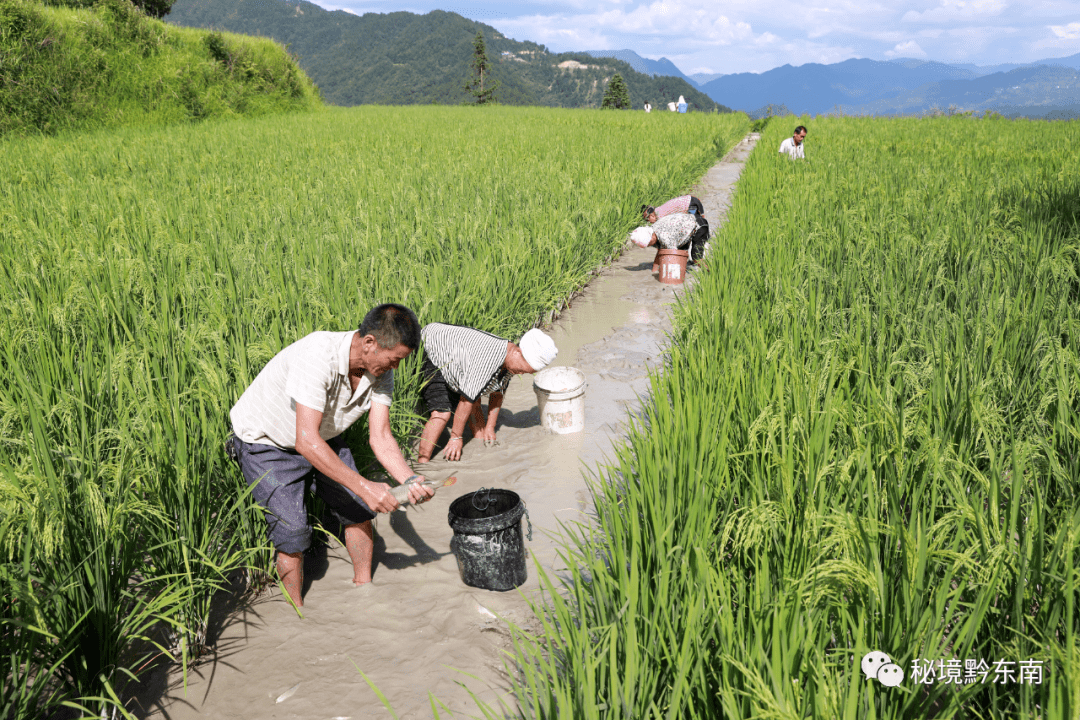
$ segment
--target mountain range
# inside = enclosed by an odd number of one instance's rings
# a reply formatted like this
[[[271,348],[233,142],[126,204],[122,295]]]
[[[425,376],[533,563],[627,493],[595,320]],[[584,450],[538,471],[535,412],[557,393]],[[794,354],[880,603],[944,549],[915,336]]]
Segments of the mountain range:
[[[613,58],[624,61],[639,73],[652,76],[669,76],[682,78],[695,86],[701,85],[698,81],[682,73],[680,69],[672,62],[666,58],[662,57],[658,60],[654,60],[642,57],[633,51],[627,50],[612,50],[586,51],[586,53],[598,58]]]
[[[650,75],[664,75],[683,78],[695,86],[699,87],[710,81],[723,76],[723,73],[697,73],[689,75],[684,74],[673,62],[664,57],[657,60],[642,57],[633,51],[628,49],[622,50],[591,50],[586,52],[595,57],[607,57],[616,58],[624,61],[640,73]]]
[[[908,58],[886,61],[855,59],[827,65],[811,63],[795,67],[787,65],[761,73],[713,74],[684,75],[667,57],[654,60],[642,57],[630,50],[588,51],[592,56],[620,58],[642,73],[676,75],[699,87],[714,100],[757,117],[769,106],[783,107],[797,114],[820,114],[840,111],[851,114],[916,114],[934,110],[977,111],[993,110],[1011,115],[1052,116],[1069,115],[1068,109],[1080,104],[1080,54],[1062,58],[1049,58],[1026,64],[1002,64],[991,66],[951,64]]]
[[[608,82],[617,73],[621,74],[629,91],[631,107],[640,108],[646,100],[659,108],[683,95],[693,111],[728,111],[685,78],[641,73],[618,58],[598,58],[586,53],[552,53],[540,44],[510,39],[491,27],[451,12],[435,11],[420,15],[408,12],[353,14],[343,11],[330,11],[305,0],[176,0],[166,21],[173,24],[270,37],[286,45],[319,88],[325,100],[334,105],[460,103],[471,100],[464,86],[469,76],[475,34],[482,32],[491,66],[490,80],[500,83],[495,98],[502,104],[599,108]]]
[[[986,111],[1001,107],[1026,108],[1026,114],[1039,116],[1061,107],[1080,103],[1080,54],[1022,66],[1010,65],[982,68],[913,60],[889,61],[854,59],[828,65],[810,63],[796,67],[786,65],[761,73],[741,73],[722,76],[703,84],[700,88],[712,98],[723,98],[726,104],[736,109],[752,111],[770,103],[781,103],[797,114],[820,114],[840,111],[850,114],[909,114],[951,108],[957,111]]]

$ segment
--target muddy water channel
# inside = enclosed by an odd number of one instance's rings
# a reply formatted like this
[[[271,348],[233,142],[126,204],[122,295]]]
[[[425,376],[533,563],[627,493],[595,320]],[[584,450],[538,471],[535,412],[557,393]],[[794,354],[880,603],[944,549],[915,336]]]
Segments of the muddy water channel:
[[[589,495],[583,475],[612,456],[626,419],[648,388],[647,373],[661,362],[672,302],[694,282],[678,287],[660,284],[650,270],[654,251],[631,246],[572,302],[549,330],[560,351],[554,365],[572,365],[587,374],[584,432],[551,436],[542,429],[530,375],[512,380],[500,415],[499,446],[488,448],[469,440],[459,463],[448,463],[439,457],[423,470],[435,479],[454,472],[460,480],[424,505],[377,518],[374,582],[354,589],[348,556],[340,545],[309,552],[303,621],[276,589],[233,610],[221,625],[215,656],[190,671],[186,692],[177,674],[150,709],[149,717],[180,720],[197,717],[323,720],[391,717],[356,668],[381,689],[400,718],[432,718],[430,692],[444,716],[469,717],[480,715],[469,690],[486,703],[513,702],[506,689],[502,652],[510,647],[503,618],[526,625],[532,614],[525,599],[539,588],[531,560],[557,571],[559,523],[588,522]],[[449,546],[452,533],[446,517],[452,499],[484,486],[511,489],[524,500],[534,533],[528,547],[529,579],[518,591],[492,592],[464,586]],[[723,221],[737,177],[757,138],[750,135],[709,172],[691,192],[701,198],[714,229]]]

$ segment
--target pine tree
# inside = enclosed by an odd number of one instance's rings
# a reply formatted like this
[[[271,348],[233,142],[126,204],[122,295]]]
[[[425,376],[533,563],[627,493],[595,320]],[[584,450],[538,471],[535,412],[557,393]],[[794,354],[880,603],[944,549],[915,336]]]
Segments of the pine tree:
[[[628,89],[623,79],[620,74],[616,73],[612,78],[607,87],[602,101],[601,108],[624,109],[630,108],[630,99]]]
[[[471,62],[472,77],[464,87],[475,99],[476,104],[484,104],[497,102],[494,93],[500,83],[490,79],[491,64],[487,57],[485,44],[482,32],[478,31],[473,42],[474,50]]]

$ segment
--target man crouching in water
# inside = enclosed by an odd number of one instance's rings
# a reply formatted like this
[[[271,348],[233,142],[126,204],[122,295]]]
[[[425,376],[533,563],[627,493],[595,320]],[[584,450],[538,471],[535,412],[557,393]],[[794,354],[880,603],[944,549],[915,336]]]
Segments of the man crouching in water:
[[[477,329],[441,323],[432,323],[422,328],[425,356],[422,368],[425,384],[422,395],[430,415],[421,436],[418,451],[418,462],[427,463],[434,453],[437,440],[453,414],[450,438],[443,452],[446,460],[460,460],[464,443],[463,436],[467,422],[475,437],[492,446],[496,441],[495,427],[505,390],[513,375],[538,372],[548,365],[558,354],[554,342],[540,330],[534,329],[526,333],[518,344]],[[480,403],[482,395],[489,395],[488,413],[485,419]]]
[[[399,507],[387,484],[369,481],[359,474],[352,453],[340,435],[367,411],[369,415],[369,444],[381,466],[399,483],[411,483],[409,494],[411,503],[425,502],[434,492],[418,484],[425,479],[411,471],[389,429],[395,367],[419,345],[420,327],[413,312],[402,305],[383,304],[368,312],[358,330],[342,332],[313,332],[280,351],[267,364],[230,411],[233,433],[226,444],[230,454],[239,464],[256,502],[265,509],[269,537],[277,552],[277,572],[294,605],[303,606],[303,552],[310,546],[312,528],[308,521],[307,490],[313,481],[316,492],[344,527],[345,544],[353,565],[355,586],[371,582],[373,543],[372,519],[377,512],[387,513]]]

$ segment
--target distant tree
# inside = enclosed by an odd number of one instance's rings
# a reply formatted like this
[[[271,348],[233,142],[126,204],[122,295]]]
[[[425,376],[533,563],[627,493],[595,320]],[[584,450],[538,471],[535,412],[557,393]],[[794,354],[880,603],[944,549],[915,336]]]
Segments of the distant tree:
[[[612,78],[607,87],[602,102],[601,108],[622,109],[626,109],[630,107],[630,99],[628,89],[621,75],[616,73]]]
[[[478,30],[473,42],[474,50],[470,66],[472,74],[470,80],[465,86],[466,91],[474,98],[476,104],[485,104],[495,102],[494,93],[498,87],[499,83],[490,79],[491,64],[487,57],[483,33]]]
[[[146,15],[160,19],[169,13],[175,0],[130,0],[130,4],[137,8]],[[44,4],[64,7],[85,8],[104,5],[116,8],[128,4],[127,0],[122,0],[118,2],[107,0],[47,0]]]
[[[162,18],[170,12],[175,0],[133,0],[135,5],[141,9],[145,14],[159,19]]]

